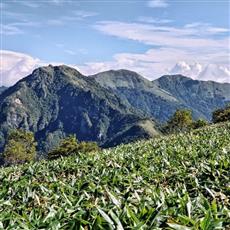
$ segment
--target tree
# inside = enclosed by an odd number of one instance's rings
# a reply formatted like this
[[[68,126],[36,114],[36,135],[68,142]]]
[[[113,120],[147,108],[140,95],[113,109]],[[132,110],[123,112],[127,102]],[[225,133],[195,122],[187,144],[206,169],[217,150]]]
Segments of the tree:
[[[226,107],[222,109],[218,109],[214,111],[212,115],[212,119],[213,123],[217,123],[226,121],[230,121],[230,105],[227,105]]]
[[[36,153],[36,147],[37,143],[35,142],[34,135],[32,132],[26,131],[20,129],[16,130],[11,130],[7,138],[5,148],[3,154],[4,159],[7,165],[8,164],[17,164],[22,163],[29,162],[35,159]]]
[[[62,156],[67,156],[71,155],[76,152],[78,146],[78,142],[75,135],[71,135],[62,140],[61,141],[58,147],[53,150],[52,151],[48,153],[48,159],[52,160],[55,159],[56,159]]]
[[[67,137],[60,142],[59,146],[50,152],[48,154],[48,159],[52,160],[55,159],[56,159],[62,156],[63,157],[68,156],[79,153],[87,153],[97,151],[100,149],[97,144],[96,142],[78,142],[78,141],[74,135],[71,135]]]
[[[97,144],[96,142],[86,142],[82,141],[84,142],[80,142],[78,146],[78,152],[87,153],[99,151],[100,149]]]
[[[185,110],[177,110],[173,115],[170,120],[169,120],[164,128],[163,128],[166,133],[172,133],[177,132],[186,131],[192,128],[192,124],[193,122],[192,118],[192,114],[190,110],[189,110],[183,109]]]

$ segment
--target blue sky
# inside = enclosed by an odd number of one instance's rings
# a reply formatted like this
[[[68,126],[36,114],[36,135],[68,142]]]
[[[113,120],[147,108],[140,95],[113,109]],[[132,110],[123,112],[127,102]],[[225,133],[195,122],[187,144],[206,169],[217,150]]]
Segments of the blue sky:
[[[221,65],[229,71],[229,4],[228,0],[191,1],[171,0],[137,1],[133,0],[127,1],[108,0],[100,1],[79,1],[51,0],[47,1],[11,0],[1,0],[1,84],[10,85],[37,66],[50,63],[71,65],[77,68],[85,74],[90,74],[112,68],[114,69],[125,68],[134,70],[149,78],[153,79],[169,72],[178,62],[190,65],[197,63],[202,65],[213,64]]]

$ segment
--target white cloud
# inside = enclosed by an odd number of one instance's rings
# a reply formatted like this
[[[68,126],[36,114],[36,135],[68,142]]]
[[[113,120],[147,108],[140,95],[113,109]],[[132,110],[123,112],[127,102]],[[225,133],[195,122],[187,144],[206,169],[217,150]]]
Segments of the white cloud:
[[[84,74],[88,75],[112,69],[129,69],[137,72],[149,79],[152,80],[166,74],[178,73],[201,80],[212,80],[222,82],[230,82],[230,73],[229,64],[221,62],[217,64],[208,64],[211,63],[218,63],[215,61],[220,59],[220,56],[210,54],[209,57],[198,57],[191,52],[170,48],[162,48],[156,49],[151,49],[146,52],[141,54],[137,53],[121,53],[114,55],[113,60],[102,62],[89,62],[82,65],[75,64],[69,65],[77,69]],[[65,64],[56,62],[46,63],[38,59],[26,54],[3,50],[1,52],[0,81],[0,85],[4,85],[8,86],[12,85],[22,78],[29,75],[36,67],[50,64],[55,65]],[[175,63],[177,63],[177,70],[175,67]]]
[[[197,28],[185,28],[187,27],[180,28],[165,26],[153,25],[138,23],[130,23],[114,21],[103,21],[98,23],[94,27],[98,30],[106,34],[117,37],[127,39],[134,40],[145,44],[157,46],[177,47],[191,49],[191,48],[196,49],[202,48],[203,49],[210,48],[219,49],[221,48],[225,50],[229,43],[229,38],[214,39],[209,36],[213,34],[214,30],[211,29],[215,28],[216,35],[217,33],[217,27],[210,27],[202,28],[202,32]]]
[[[1,60],[0,71],[0,85],[8,86],[12,85],[22,78],[29,74],[33,71],[33,69],[40,65],[42,65],[42,63],[39,59],[35,58],[32,57],[26,54],[14,52],[13,51],[1,50],[0,53]]]
[[[181,62],[176,63],[174,67],[171,69],[170,73],[173,74],[181,74],[185,76],[188,76],[192,78],[197,78],[198,75],[202,72],[203,68],[204,68],[202,64],[198,63],[199,62],[191,63],[191,64],[184,61],[179,61]]]
[[[105,71],[111,69],[129,69],[137,72],[149,79],[152,80],[166,74],[182,74],[186,76],[202,80],[212,80],[220,82],[230,82],[230,76],[228,75],[221,76],[214,74],[209,76],[206,74],[201,76],[200,74],[204,67],[209,65],[209,63],[214,63],[220,68],[225,69],[225,74],[228,68],[229,64],[225,56],[221,53],[217,54],[207,53],[204,55],[198,56],[192,51],[188,51],[175,48],[169,48],[157,48],[151,49],[146,52],[141,54],[136,53],[122,53],[114,55],[113,60],[105,62],[89,62],[84,65],[78,66],[80,70],[85,74],[94,74],[98,72]],[[176,62],[178,63],[177,69],[175,66]]]
[[[112,68],[129,68],[135,70],[151,79],[154,79],[164,74],[170,73],[175,64],[181,61],[184,61],[190,63],[198,62],[205,66],[210,63],[217,64],[226,68],[230,63],[230,58],[229,54],[230,42],[227,32],[229,32],[229,28],[224,28],[214,27],[209,24],[201,23],[196,23],[188,24],[182,27],[163,26],[155,23],[151,24],[137,23],[130,23],[114,21],[104,21],[99,23],[94,27],[98,30],[108,35],[114,36],[119,38],[137,41],[144,44],[150,45],[153,47],[146,52],[141,54],[125,53],[118,54],[114,56],[112,61],[101,63],[88,63],[87,68],[93,70],[100,70]],[[212,75],[209,79],[207,75],[204,79],[209,80],[223,81],[223,78]],[[186,73],[191,77],[195,76],[196,68],[194,67],[191,71]]]
[[[151,0],[149,1],[148,1],[147,5],[149,6],[147,7],[158,8],[165,8],[169,6],[169,4],[164,0]]]

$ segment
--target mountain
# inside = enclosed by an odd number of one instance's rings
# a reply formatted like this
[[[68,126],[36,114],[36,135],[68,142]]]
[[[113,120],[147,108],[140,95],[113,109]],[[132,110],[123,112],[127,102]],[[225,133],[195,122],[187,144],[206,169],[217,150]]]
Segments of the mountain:
[[[136,109],[142,112],[148,116],[156,118],[159,121],[166,121],[171,115],[173,110],[174,111],[183,105],[180,105],[180,101],[168,92],[162,89],[156,84],[144,78],[140,75],[135,72],[127,70],[111,70],[96,74],[91,76],[93,78],[102,86],[108,89],[112,92],[118,96],[125,102]]]
[[[4,146],[4,142],[8,131],[13,128],[21,128],[33,131],[38,142],[38,146],[39,150],[46,152],[58,144],[59,140],[69,134],[76,134],[79,140],[92,141],[96,141],[100,146],[107,147],[114,146],[121,143],[125,143],[142,138],[147,138],[159,135],[158,126],[158,122],[166,122],[178,108],[187,108],[192,110],[194,119],[201,118],[211,120],[213,110],[221,107],[230,102],[230,84],[226,83],[218,83],[210,81],[199,81],[180,75],[166,75],[154,81],[150,81],[135,72],[127,70],[113,70],[107,71],[90,76],[85,76],[76,70],[65,65],[59,66],[50,66],[37,68],[32,74],[21,80],[13,86],[6,89],[0,94],[0,149]]]
[[[45,67],[41,67],[33,71],[33,73],[6,90],[0,96],[0,147],[3,147],[5,138],[8,131],[12,128],[21,128],[33,131],[38,142],[40,150],[46,152],[56,145],[60,139],[69,134],[75,134],[79,140],[91,141],[95,141],[101,146],[107,147],[116,145],[122,142],[129,142],[143,137],[147,138],[159,134],[153,120],[147,118],[142,114],[134,109],[108,90],[97,83],[95,79],[84,76],[75,69],[65,66],[49,66]]]
[[[0,94],[8,88],[4,86],[0,86]]]
[[[166,75],[154,81],[161,89],[165,90],[170,93],[182,103],[184,107],[188,108],[192,110],[195,117],[197,118],[201,117],[211,121],[212,112],[216,109],[224,106],[230,102],[230,83],[219,83],[211,81],[202,81],[194,80],[190,78],[180,75]]]
[[[199,81],[180,75],[167,75],[153,81],[149,81],[138,74],[134,72],[126,70],[113,70],[104,72],[91,76],[102,86],[107,88],[135,108],[142,111],[147,115],[152,117],[161,122],[166,122],[175,111],[177,108],[187,108],[193,110],[193,116],[195,119],[200,118],[211,120],[212,113],[216,108],[223,107],[226,103],[230,102],[230,84],[224,84],[208,81]]]

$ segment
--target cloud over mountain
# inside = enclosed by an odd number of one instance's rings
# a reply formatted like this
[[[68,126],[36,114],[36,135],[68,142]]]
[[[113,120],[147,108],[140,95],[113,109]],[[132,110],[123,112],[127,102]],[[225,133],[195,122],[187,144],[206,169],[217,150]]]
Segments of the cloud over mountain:
[[[1,50],[0,52],[1,60],[2,58],[0,69],[1,74],[0,79],[0,86],[2,85],[6,86],[10,86],[18,81],[18,80],[32,72],[36,67],[42,64],[40,60],[38,58],[34,58],[29,55],[21,53],[5,50]]]
[[[194,79],[201,80],[210,80],[222,82],[230,82],[230,69],[229,67],[216,64],[202,64],[197,62],[193,63],[189,63],[184,61],[181,61],[176,64],[170,71],[171,74],[181,74],[185,76],[188,76]]]

